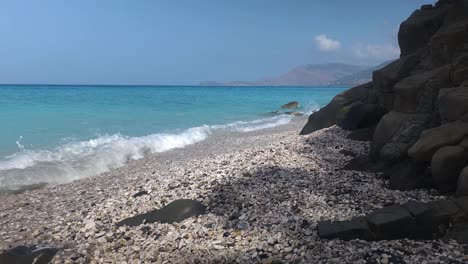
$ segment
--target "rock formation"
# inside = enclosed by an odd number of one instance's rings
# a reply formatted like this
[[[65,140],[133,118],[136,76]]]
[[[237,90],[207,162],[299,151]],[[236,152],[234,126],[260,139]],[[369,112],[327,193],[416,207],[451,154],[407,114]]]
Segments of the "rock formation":
[[[400,189],[408,189],[408,182],[412,183],[411,188],[423,187],[407,177],[418,178],[414,173],[401,173],[402,169],[407,172],[420,171],[422,177],[430,178],[418,182],[430,182],[443,193],[457,191],[457,195],[468,195],[467,176],[468,152],[467,154],[468,132],[468,0],[440,0],[434,5],[424,5],[400,25],[398,39],[401,50],[401,58],[373,73],[373,82],[353,88],[336,96],[328,105],[309,117],[309,121],[300,133],[307,134],[319,129],[336,124],[350,130],[369,128],[376,129],[373,134],[370,155],[373,161],[383,163],[388,167],[396,168],[389,175],[390,185]]]

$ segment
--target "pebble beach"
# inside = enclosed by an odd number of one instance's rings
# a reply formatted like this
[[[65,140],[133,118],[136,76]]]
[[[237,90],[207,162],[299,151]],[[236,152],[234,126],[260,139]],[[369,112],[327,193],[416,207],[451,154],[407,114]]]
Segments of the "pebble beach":
[[[423,241],[401,240],[370,242],[359,240],[345,241],[319,239],[316,228],[319,221],[341,221],[364,215],[383,206],[415,200],[425,202],[445,198],[430,190],[399,191],[387,189],[388,183],[377,174],[342,170],[343,165],[352,158],[349,153],[356,155],[368,153],[369,143],[346,140],[347,132],[335,126],[304,136],[297,135],[305,123],[306,118],[297,118],[287,125],[245,133],[216,134],[199,143],[130,162],[125,166],[98,176],[61,185],[10,195],[0,195],[0,251],[20,245],[41,245],[60,249],[51,263],[384,263],[468,263],[468,253],[466,247],[454,241]],[[207,207],[206,213],[174,224],[143,224],[137,227],[115,226],[118,222],[126,218],[160,208],[177,199],[190,199],[198,201]],[[145,195],[134,197],[139,192]]]

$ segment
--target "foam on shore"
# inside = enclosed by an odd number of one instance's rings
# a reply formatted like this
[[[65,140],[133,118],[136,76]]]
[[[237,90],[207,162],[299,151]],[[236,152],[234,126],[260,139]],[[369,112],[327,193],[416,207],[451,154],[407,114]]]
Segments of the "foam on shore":
[[[160,153],[175,149],[180,149],[204,140],[210,137],[218,138],[234,133],[245,133],[289,124],[294,117],[286,115],[279,115],[271,117],[249,121],[240,121],[224,125],[203,126],[188,129],[178,133],[160,133],[139,137],[130,137],[119,134],[101,136],[87,141],[67,143],[51,150],[32,150],[24,149],[0,161],[0,192],[17,192],[22,189],[27,189],[31,186],[39,186],[61,184],[80,179],[91,177],[125,165],[130,161],[140,159],[152,154]]]

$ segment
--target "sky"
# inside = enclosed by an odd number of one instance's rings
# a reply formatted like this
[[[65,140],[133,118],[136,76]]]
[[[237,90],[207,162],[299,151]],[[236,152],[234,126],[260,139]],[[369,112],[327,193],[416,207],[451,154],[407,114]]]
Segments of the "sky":
[[[152,0],[43,0],[39,1],[11,0],[0,0],[0,83],[7,84],[115,84],[154,85],[193,85],[205,80],[220,81],[231,81],[238,80],[251,81],[279,75],[299,65],[338,62],[365,65],[374,65],[399,56],[397,37],[399,24],[421,5],[436,2],[429,0],[394,0],[390,1],[360,0]]]

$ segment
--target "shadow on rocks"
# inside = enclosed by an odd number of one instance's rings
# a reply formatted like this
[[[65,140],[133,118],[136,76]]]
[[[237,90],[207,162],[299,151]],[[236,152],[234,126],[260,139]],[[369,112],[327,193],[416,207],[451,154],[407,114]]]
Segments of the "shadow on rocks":
[[[316,262],[320,260],[328,243],[320,242],[316,230],[317,221],[335,219],[347,205],[337,207],[333,202],[340,203],[339,199],[334,199],[340,195],[351,196],[354,190],[341,185],[331,186],[327,179],[328,174],[322,175],[317,172],[295,168],[279,167],[260,167],[250,173],[246,172],[236,180],[219,183],[213,187],[208,203],[211,212],[223,217],[223,226],[226,245],[234,247],[243,240],[248,240],[252,246],[245,254],[238,256],[231,256],[233,260],[243,263],[259,262],[268,263],[276,263],[271,261],[299,262],[301,261]],[[328,189],[323,187],[329,185]]]

